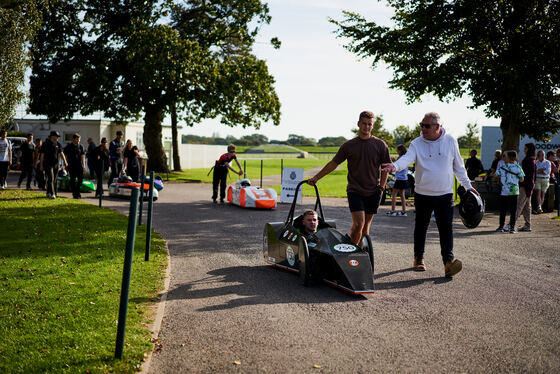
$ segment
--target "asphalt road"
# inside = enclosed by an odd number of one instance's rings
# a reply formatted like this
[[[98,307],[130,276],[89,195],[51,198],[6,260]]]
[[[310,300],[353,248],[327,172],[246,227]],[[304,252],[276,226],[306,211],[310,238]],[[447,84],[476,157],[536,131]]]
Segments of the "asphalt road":
[[[533,216],[533,231],[529,233],[494,233],[499,218],[490,212],[477,229],[469,230],[455,219],[455,255],[463,261],[463,270],[451,281],[444,279],[436,223],[430,225],[426,250],[427,272],[412,272],[412,234],[414,217],[388,217],[386,205],[374,219],[372,230],[376,259],[375,294],[355,297],[322,284],[305,287],[299,285],[297,276],[265,266],[262,253],[262,233],[265,222],[285,220],[289,206],[281,205],[274,211],[249,210],[229,205],[215,205],[210,202],[211,186],[196,184],[167,184],[154,207],[154,227],[168,242],[171,258],[171,280],[162,327],[159,336],[162,349],[153,355],[150,373],[364,373],[383,372],[446,373],[517,372],[548,373],[560,371],[560,222],[553,220],[551,214]],[[344,199],[322,199],[326,217],[335,219],[342,233],[350,228],[350,216]],[[107,199],[104,204],[126,213],[127,203]],[[313,202],[309,197],[301,210]]]

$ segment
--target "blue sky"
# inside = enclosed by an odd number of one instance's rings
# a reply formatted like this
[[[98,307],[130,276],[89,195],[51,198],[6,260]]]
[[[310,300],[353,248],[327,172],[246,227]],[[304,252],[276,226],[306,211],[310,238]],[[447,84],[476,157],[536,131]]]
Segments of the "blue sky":
[[[342,19],[342,10],[353,11],[384,25],[390,25],[392,12],[383,1],[367,0],[269,0],[271,24],[263,26],[254,51],[257,56],[267,61],[270,72],[276,79],[276,89],[282,105],[281,124],[277,127],[265,123],[260,130],[223,127],[216,121],[206,121],[182,132],[208,136],[217,133],[221,136],[232,135],[237,137],[258,132],[272,139],[284,140],[292,133],[318,139],[325,136],[352,136],[351,129],[356,125],[359,112],[365,109],[383,115],[385,128],[391,130],[402,124],[409,126],[421,122],[424,112],[435,111],[440,113],[444,127],[455,136],[464,135],[466,123],[475,122],[481,125],[499,125],[499,119],[486,117],[482,109],[468,110],[471,101],[468,96],[449,103],[440,102],[436,97],[426,95],[421,102],[407,105],[404,94],[400,91],[389,89],[388,83],[393,73],[385,66],[378,66],[375,70],[371,70],[371,61],[359,61],[357,57],[343,48],[344,40],[334,38],[335,25],[329,23],[327,18]],[[275,35],[282,41],[282,47],[275,51],[267,42]]]

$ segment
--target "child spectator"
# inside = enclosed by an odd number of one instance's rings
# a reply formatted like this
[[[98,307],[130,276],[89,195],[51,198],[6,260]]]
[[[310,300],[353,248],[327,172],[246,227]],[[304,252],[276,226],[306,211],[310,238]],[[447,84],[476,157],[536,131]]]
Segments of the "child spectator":
[[[395,173],[395,182],[392,189],[392,211],[388,213],[391,216],[407,216],[406,207],[406,201],[405,190],[409,188],[408,181],[408,169],[404,169]],[[403,156],[407,151],[406,147],[402,144],[397,146],[397,151],[399,158]],[[399,195],[401,200],[402,212],[396,212],[396,199]]]
[[[517,151],[506,151],[505,163],[496,170],[496,175],[500,176],[501,187],[499,227],[495,230],[498,232],[503,232],[508,231],[511,233],[516,233],[515,226],[517,206],[517,200],[519,193],[519,182],[524,182],[524,173],[521,167],[515,163],[517,156]],[[510,217],[509,230],[504,230],[505,217],[508,209],[510,213]]]

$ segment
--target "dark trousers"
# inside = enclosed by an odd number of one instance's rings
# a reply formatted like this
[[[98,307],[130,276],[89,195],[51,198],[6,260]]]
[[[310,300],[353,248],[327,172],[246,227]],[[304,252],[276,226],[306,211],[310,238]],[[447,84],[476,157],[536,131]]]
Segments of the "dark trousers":
[[[58,175],[58,166],[49,166],[47,165],[44,169],[45,174],[46,178],[46,184],[47,194],[54,195],[56,195],[57,192],[56,179]]]
[[[414,257],[423,258],[427,231],[429,225],[432,212],[433,210],[440,237],[441,256],[444,263],[453,260],[453,239],[452,224],[454,208],[453,199],[453,194],[448,194],[437,196],[431,196],[415,193],[415,210],[416,208],[414,235]]]
[[[95,176],[97,183],[95,196],[98,197],[99,195],[103,195],[103,185],[102,183],[104,172],[100,165],[99,167],[94,168],[95,172]],[[101,180],[101,184],[100,182]]]
[[[39,167],[36,167],[35,170],[35,179],[37,183],[37,187],[42,190],[44,190],[46,186],[45,176],[44,171],[39,170]]]
[[[218,185],[220,189],[220,199],[223,200],[225,199],[225,195],[227,180],[227,175],[228,171],[227,167],[214,166],[213,175],[213,192],[212,199],[215,200],[218,195]]]
[[[500,195],[500,210],[499,227],[503,227],[505,223],[505,218],[508,211],[510,212],[510,220],[509,224],[511,229],[515,229],[516,217],[517,205],[518,195],[512,195],[508,196]]]
[[[128,176],[135,182],[139,182],[139,168],[137,167],[127,167]]]
[[[21,165],[21,174],[18,181],[18,188],[26,177],[27,177],[26,186],[28,189],[31,188],[31,182],[33,174],[33,166],[34,165],[31,164],[27,165]]]
[[[118,178],[120,176],[123,166],[123,161],[121,160],[112,160],[111,163],[111,175],[108,183],[109,188],[112,182],[113,182],[114,178]]]
[[[73,195],[73,197],[81,197],[80,190],[83,180],[83,176],[84,176],[82,167],[77,167],[73,168],[69,168],[70,186],[71,191]]]
[[[0,162],[0,187],[4,187],[3,186],[6,181],[6,177],[7,178],[9,162],[5,161],[7,162]]]

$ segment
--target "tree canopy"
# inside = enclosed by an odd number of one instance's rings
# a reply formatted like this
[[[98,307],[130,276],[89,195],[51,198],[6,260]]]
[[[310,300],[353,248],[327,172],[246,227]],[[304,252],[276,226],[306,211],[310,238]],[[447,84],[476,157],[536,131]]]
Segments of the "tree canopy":
[[[403,90],[410,102],[420,100],[423,94],[432,93],[441,100],[450,100],[468,93],[472,99],[474,107],[483,107],[488,116],[500,118],[504,141],[504,149],[518,149],[520,134],[540,139],[558,131],[560,124],[557,117],[560,112],[560,54],[558,48],[560,41],[560,2],[556,0],[512,0],[492,1],[480,0],[458,1],[434,0],[386,0],[395,10],[392,27],[382,26],[370,21],[355,13],[345,12],[342,21],[330,20],[338,26],[337,36],[350,39],[346,48],[363,58],[373,57],[373,68],[382,60],[393,68],[393,79],[389,82],[391,87]]]
[[[100,110],[110,117],[124,121],[143,117],[145,122],[143,140],[149,159],[149,169],[164,170],[166,166],[161,141],[161,123],[167,114],[178,115],[190,125],[204,118],[221,117],[223,123],[230,126],[252,126],[258,129],[263,121],[271,121],[277,125],[280,117],[280,104],[274,89],[274,79],[268,72],[266,64],[250,53],[259,26],[264,22],[269,22],[268,8],[258,0],[245,0],[233,2],[228,0],[196,0],[179,2],[150,0],[140,2],[124,0],[55,0],[43,11],[46,20],[36,40],[33,51],[34,61],[31,79],[31,111],[35,114],[46,114],[50,120],[69,119],[76,113],[87,115]]]
[[[0,58],[0,126],[4,126],[12,120],[17,106],[26,96],[22,90],[26,69],[30,64],[27,51],[28,46],[40,24],[40,19],[36,0],[14,0],[10,1],[1,1],[0,6]]]

